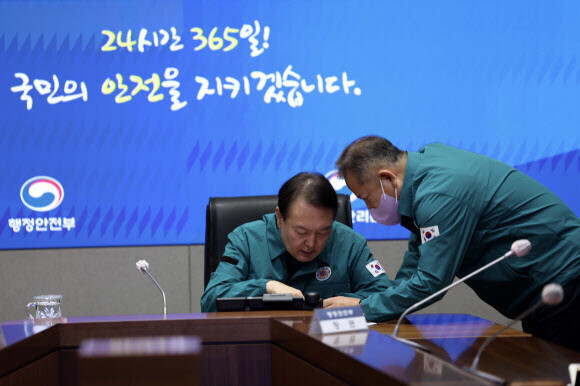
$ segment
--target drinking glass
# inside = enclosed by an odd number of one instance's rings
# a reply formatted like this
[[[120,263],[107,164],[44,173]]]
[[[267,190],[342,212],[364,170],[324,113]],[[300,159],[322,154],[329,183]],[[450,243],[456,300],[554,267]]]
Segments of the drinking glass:
[[[27,314],[30,319],[60,318],[62,317],[61,307],[62,295],[41,295],[33,297],[33,301],[26,306],[26,310]]]

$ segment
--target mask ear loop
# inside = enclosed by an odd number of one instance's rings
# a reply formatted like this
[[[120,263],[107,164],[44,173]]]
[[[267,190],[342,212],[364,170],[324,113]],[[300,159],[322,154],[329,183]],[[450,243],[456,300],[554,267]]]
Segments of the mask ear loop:
[[[382,183],[382,179],[379,179],[379,180],[383,194],[384,195],[386,196],[386,192],[385,194],[384,189]],[[399,202],[398,201],[397,190],[395,186],[394,190],[395,188],[395,199],[396,199],[395,203]]]
[[[384,189],[382,184],[382,180],[380,178],[379,180],[384,197],[385,195],[386,197],[386,192],[385,194]]]

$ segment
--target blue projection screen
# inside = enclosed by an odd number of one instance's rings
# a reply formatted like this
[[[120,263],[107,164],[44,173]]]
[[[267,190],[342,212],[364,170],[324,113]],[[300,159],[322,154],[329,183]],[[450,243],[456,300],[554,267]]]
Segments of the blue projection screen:
[[[209,197],[275,194],[283,182],[301,170],[325,173],[339,192],[350,193],[332,169],[342,149],[353,140],[367,134],[381,134],[403,149],[415,151],[429,142],[440,142],[497,158],[522,170],[555,191],[578,215],[580,208],[578,181],[580,165],[580,43],[580,3],[572,1],[433,1],[413,2],[368,1],[185,1],[163,0],[115,1],[97,0],[0,1],[0,150],[2,154],[0,188],[0,249],[28,248],[196,244],[205,242],[205,208]],[[386,227],[373,223],[362,201],[352,201],[354,228],[369,239],[405,239],[409,233],[401,227]]]

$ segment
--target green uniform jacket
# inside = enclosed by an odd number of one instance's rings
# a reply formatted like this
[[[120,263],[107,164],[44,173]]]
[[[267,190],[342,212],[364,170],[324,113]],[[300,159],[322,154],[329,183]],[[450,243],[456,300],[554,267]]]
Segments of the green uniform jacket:
[[[505,254],[516,239],[529,239],[532,245],[531,252],[523,257],[511,257],[466,281],[481,299],[509,318],[513,318],[539,300],[543,285],[553,282],[563,285],[580,275],[580,220],[554,193],[525,174],[503,163],[487,157],[440,144],[430,144],[416,152],[409,152],[399,204],[399,213],[411,219],[419,231],[410,235],[408,248],[394,282],[394,286],[383,292],[369,296],[360,303],[368,320],[383,321],[398,317],[405,309],[450,284],[455,276],[462,277]]]
[[[289,281],[287,277],[286,258],[290,258],[286,250],[278,231],[274,214],[267,214],[260,220],[242,225],[229,234],[223,260],[213,274],[201,299],[201,312],[211,312],[216,310],[216,299],[222,297],[239,297],[260,296],[266,293],[266,284],[270,279],[282,282],[303,292],[318,292],[322,298],[328,298],[336,295],[363,298],[377,292],[384,291],[392,284],[383,270],[375,277],[366,265],[374,261],[364,237],[355,232],[349,227],[337,222],[333,223],[332,232],[323,252],[313,261],[303,264]],[[316,279],[316,272],[322,267],[330,267],[331,275],[322,281]]]

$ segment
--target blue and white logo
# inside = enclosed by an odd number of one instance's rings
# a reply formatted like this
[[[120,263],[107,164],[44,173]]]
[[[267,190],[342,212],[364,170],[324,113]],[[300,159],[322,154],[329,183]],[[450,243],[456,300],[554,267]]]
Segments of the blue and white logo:
[[[350,196],[351,205],[352,209],[352,216],[353,224],[358,223],[363,223],[367,224],[372,223],[376,223],[372,218],[368,210],[364,201],[359,199],[355,194],[351,192],[346,184],[345,180],[339,177],[337,170],[333,170],[325,174],[325,176],[329,181],[337,193],[346,195]]]
[[[20,195],[21,199],[25,206],[32,210],[40,212],[46,212],[55,209],[62,203],[64,196],[64,190],[60,182],[53,178],[46,176],[37,176],[30,179],[23,184],[21,188]]]
[[[325,176],[329,181],[337,193],[345,194],[350,195],[350,199],[351,203],[358,199],[355,194],[350,191],[347,186],[345,180],[339,177],[337,169],[332,171],[328,172]]]

